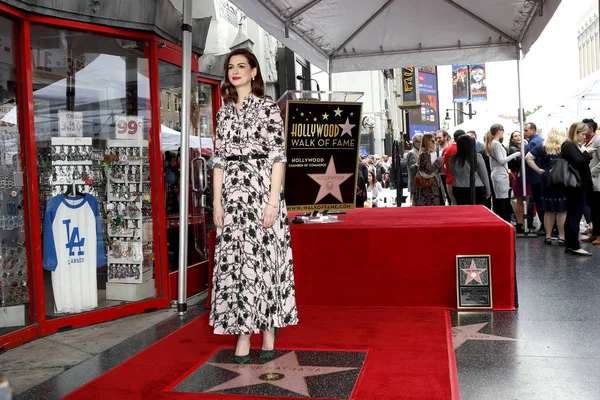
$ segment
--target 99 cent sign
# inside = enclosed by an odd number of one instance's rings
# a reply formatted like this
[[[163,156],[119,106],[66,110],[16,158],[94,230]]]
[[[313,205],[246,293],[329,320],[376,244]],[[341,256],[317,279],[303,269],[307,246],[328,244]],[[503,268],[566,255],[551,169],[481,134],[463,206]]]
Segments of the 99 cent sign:
[[[130,140],[137,139],[141,139],[143,131],[143,117],[135,116],[122,116],[116,121],[115,128],[115,138],[118,139]]]

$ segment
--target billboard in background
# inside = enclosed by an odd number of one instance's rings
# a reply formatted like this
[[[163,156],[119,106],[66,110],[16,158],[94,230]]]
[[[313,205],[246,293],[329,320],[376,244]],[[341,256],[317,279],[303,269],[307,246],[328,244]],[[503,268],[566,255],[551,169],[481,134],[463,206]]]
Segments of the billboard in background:
[[[409,130],[411,139],[417,133],[423,134],[427,133],[431,133],[435,134],[439,128],[438,92],[436,68],[428,69],[436,72],[432,73],[426,72],[419,69],[418,73],[419,87],[419,96],[421,108],[412,109],[409,113]]]
[[[470,77],[471,83],[472,101],[487,101],[486,71],[485,64],[474,64],[470,66]]]
[[[466,103],[468,100],[468,93],[467,70],[467,65],[453,65],[452,69],[453,101],[455,103]]]
[[[469,98],[468,93],[468,85],[467,78],[470,79],[472,97],[472,101],[487,101],[486,70],[485,64],[474,64],[470,65],[456,65],[452,66],[453,103],[467,103]],[[469,68],[469,74],[466,73]]]
[[[412,67],[410,68],[402,68],[402,101],[403,99],[402,106],[413,106],[418,104],[418,87],[417,78],[418,72],[417,68]]]

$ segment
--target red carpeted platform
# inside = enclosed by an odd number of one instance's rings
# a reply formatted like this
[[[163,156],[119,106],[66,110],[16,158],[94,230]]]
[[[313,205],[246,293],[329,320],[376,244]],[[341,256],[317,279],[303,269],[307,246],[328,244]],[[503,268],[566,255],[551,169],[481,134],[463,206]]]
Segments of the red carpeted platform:
[[[452,333],[448,312],[444,310],[318,307],[300,309],[300,325],[281,330],[277,338],[277,347],[281,350],[329,350],[368,351],[367,355],[351,397],[353,399],[459,399],[457,378],[452,347]],[[206,314],[69,395],[65,399],[141,399],[145,400],[162,399],[261,399],[257,396],[175,392],[171,390],[206,361],[221,347],[234,347],[234,337],[213,335]],[[255,335],[253,344],[260,346],[260,337]]]
[[[291,229],[298,306],[368,306],[457,308],[456,272],[456,255],[491,255],[493,310],[515,310],[515,265],[514,228],[483,206],[455,206],[451,207],[428,207],[357,209],[340,216],[344,223],[294,225]]]

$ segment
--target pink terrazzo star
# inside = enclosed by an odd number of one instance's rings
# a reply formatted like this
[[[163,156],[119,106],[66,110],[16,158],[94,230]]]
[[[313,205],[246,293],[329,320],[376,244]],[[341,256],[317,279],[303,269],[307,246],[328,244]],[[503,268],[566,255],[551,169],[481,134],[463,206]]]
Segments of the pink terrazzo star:
[[[343,202],[342,195],[340,189],[340,184],[355,174],[348,173],[344,174],[335,172],[336,170],[333,156],[331,156],[325,174],[308,174],[311,178],[319,184],[320,188],[315,201],[315,205],[328,194],[330,194],[336,198],[341,202]]]
[[[487,271],[484,269],[477,268],[476,263],[475,265],[475,260],[472,259],[470,266],[468,269],[460,269],[467,274],[467,278],[465,284],[464,282],[465,285],[474,280],[480,284],[484,284],[483,283],[480,276],[482,272]]]
[[[240,374],[238,376],[204,392],[211,392],[262,384],[270,384],[295,393],[305,396],[310,397],[310,395],[307,384],[304,378],[310,376],[323,375],[332,373],[358,369],[353,367],[300,366],[295,351],[292,351],[265,364],[242,364],[244,365],[229,363],[207,363],[213,366],[225,369]]]

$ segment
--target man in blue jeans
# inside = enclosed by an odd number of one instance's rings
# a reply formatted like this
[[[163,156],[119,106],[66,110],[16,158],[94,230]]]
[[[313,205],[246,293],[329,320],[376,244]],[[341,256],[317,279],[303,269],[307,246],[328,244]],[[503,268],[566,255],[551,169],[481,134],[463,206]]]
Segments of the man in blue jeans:
[[[533,225],[534,211],[534,204],[541,223],[540,229],[535,232],[539,235],[545,235],[544,222],[544,212],[542,198],[542,177],[538,174],[526,164],[526,182],[530,185],[532,195],[529,200],[528,205],[528,226],[530,229]],[[535,147],[543,143],[542,137],[537,134],[537,127],[532,121],[524,125],[524,134],[527,144],[525,147],[525,155],[529,153]]]

